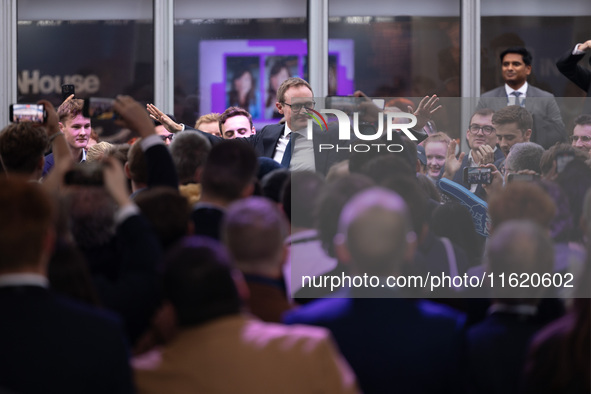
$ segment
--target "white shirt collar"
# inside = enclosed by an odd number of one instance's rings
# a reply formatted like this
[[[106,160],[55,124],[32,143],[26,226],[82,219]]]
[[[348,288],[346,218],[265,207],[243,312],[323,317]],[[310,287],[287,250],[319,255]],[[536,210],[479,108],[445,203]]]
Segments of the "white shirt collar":
[[[525,98],[528,86],[528,82],[526,81],[520,88],[516,90],[510,87],[506,84],[505,83],[505,87],[506,95],[508,96],[514,91],[522,92],[521,93],[521,98]]]
[[[28,273],[17,273],[15,274],[10,274],[0,275],[0,287],[15,286],[38,286],[44,288],[49,288],[49,283],[48,279],[44,276],[38,274]]]
[[[284,138],[288,138],[287,137],[292,131],[287,124],[288,123],[285,123],[285,127],[283,135]]]

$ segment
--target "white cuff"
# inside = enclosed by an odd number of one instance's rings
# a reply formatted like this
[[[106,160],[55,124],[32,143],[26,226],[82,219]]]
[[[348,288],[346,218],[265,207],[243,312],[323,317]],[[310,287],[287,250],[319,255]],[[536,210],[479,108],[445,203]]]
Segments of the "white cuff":
[[[135,215],[139,215],[140,214],[140,210],[137,205],[136,205],[132,203],[123,206],[118,209],[115,214],[115,222],[117,226],[121,225],[126,220],[130,217]]]
[[[573,50],[572,55],[581,55],[586,53],[583,51],[578,50],[578,47],[583,44],[581,43],[577,43],[579,44],[576,44]]]

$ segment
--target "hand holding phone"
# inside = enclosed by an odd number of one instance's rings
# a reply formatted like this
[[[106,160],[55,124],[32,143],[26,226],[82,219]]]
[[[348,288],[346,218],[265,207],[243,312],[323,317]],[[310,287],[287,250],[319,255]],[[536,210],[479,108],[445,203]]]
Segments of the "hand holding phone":
[[[12,123],[31,122],[41,124],[45,123],[47,116],[44,104],[12,104],[9,108],[9,117]]]
[[[470,184],[470,185],[475,184],[491,184],[492,180],[492,169],[485,167],[465,167],[463,176],[464,178],[464,182]]]
[[[66,101],[71,95],[75,95],[75,86],[72,84],[64,84],[61,86],[62,90],[62,101]]]

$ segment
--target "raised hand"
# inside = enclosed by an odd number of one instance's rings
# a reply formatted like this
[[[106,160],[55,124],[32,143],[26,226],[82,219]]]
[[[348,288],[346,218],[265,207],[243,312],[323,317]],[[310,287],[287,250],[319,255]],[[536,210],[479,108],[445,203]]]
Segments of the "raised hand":
[[[456,158],[455,153],[456,148],[457,144],[455,140],[452,140],[448,146],[445,164],[445,168],[444,172],[442,176],[448,179],[453,180],[456,173],[460,168],[463,160],[465,156],[465,152],[461,152],[458,158]]]
[[[183,129],[182,125],[175,122],[169,117],[164,113],[158,109],[155,105],[151,104],[147,104],[147,109],[149,114],[152,119],[156,120],[162,124],[165,128],[167,130],[172,133],[178,132]]]
[[[414,114],[417,119],[417,123],[413,129],[416,130],[421,130],[431,118],[433,114],[437,111],[442,108],[442,105],[437,105],[439,100],[436,94],[430,97],[426,95],[420,102],[416,110],[413,113],[413,108],[410,106],[407,107],[409,112]]]

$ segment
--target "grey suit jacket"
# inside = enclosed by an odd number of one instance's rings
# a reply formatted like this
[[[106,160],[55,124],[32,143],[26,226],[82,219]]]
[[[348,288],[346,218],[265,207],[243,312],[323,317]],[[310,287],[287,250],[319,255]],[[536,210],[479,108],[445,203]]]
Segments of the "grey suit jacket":
[[[529,84],[526,94],[525,103],[525,107],[531,114],[534,122],[530,141],[538,144],[547,149],[557,142],[567,142],[567,136],[559,108],[553,95]],[[497,111],[506,106],[508,101],[504,85],[490,91],[483,93],[476,109],[487,108]]]

